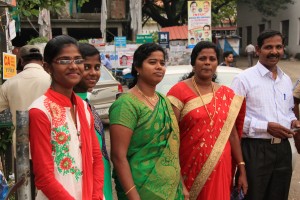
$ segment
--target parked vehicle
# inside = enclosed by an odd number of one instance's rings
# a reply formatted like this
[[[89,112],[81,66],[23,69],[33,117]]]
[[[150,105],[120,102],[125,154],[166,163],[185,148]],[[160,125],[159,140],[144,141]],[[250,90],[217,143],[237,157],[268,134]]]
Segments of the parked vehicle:
[[[104,123],[108,123],[109,122],[108,118],[109,120],[108,114],[109,108],[116,99],[117,94],[123,92],[123,90],[122,86],[113,76],[106,68],[102,66],[101,69],[101,76],[95,87],[93,89],[91,93],[90,100],[91,104],[95,106],[96,110],[99,114]]]
[[[156,86],[156,91],[161,92],[161,93],[166,95],[167,93],[171,88],[173,86],[182,79],[183,76],[191,72],[192,70],[192,66],[190,65],[179,65],[175,66],[169,66],[166,68],[166,72],[164,77],[162,81]],[[237,68],[233,67],[219,66],[218,65],[216,73],[217,77],[215,81],[219,84],[224,85],[229,87],[234,77],[238,74],[244,70]]]

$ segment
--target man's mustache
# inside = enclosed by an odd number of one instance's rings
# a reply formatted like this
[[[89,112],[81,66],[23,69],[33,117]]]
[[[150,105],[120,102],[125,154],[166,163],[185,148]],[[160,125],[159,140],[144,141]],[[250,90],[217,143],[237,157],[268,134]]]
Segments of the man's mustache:
[[[280,56],[280,54],[270,54],[266,57],[269,58],[279,58]]]

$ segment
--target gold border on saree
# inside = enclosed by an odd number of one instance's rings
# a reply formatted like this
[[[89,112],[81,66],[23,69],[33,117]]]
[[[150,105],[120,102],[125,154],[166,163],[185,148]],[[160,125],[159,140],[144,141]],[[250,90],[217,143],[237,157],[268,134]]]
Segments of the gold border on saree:
[[[204,164],[201,170],[197,176],[191,188],[190,193],[190,199],[192,200],[196,200],[207,180],[211,174],[217,164],[220,157],[223,152],[224,149],[232,130],[241,107],[244,99],[244,97],[235,95],[231,103],[229,110],[227,119],[225,122],[216,142],[207,160]]]

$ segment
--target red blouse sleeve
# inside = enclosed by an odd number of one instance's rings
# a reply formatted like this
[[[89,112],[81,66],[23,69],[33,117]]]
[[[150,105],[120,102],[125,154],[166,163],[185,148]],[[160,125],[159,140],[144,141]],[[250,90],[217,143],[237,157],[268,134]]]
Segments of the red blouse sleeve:
[[[239,138],[241,138],[243,132],[243,128],[244,122],[246,111],[246,101],[244,98],[244,100],[241,107],[240,111],[237,117],[235,125],[236,125],[237,133],[238,131]]]
[[[93,157],[93,197],[92,195],[93,200],[101,200],[103,199],[103,195],[104,175],[104,164],[102,158],[102,154],[100,149],[100,145],[98,140],[96,134],[94,126],[94,120],[92,114],[91,116],[91,133]]]
[[[29,134],[31,153],[33,165],[33,170],[35,177],[35,183],[36,187],[40,190],[47,196],[49,200],[61,200],[59,199],[68,200],[72,200],[74,199],[64,188],[56,179],[54,173],[54,164],[52,155],[51,134],[51,125],[45,113],[38,109],[32,108],[29,112]]]

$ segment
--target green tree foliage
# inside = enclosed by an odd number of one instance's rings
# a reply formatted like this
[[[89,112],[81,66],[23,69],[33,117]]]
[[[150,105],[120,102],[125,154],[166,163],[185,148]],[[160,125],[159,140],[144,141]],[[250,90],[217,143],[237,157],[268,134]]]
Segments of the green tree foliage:
[[[212,22],[214,25],[221,24],[222,20],[226,19],[233,24],[236,18],[236,6],[238,2],[247,3],[250,9],[255,9],[262,13],[265,16],[275,16],[277,12],[281,9],[285,9],[289,3],[293,3],[293,0],[212,0]],[[150,18],[157,22],[160,26],[165,27],[186,24],[187,16],[187,0],[162,0],[163,4],[159,5],[156,0],[144,0],[142,9],[143,13],[143,22],[145,23]]]
[[[43,9],[44,7],[52,12],[60,13],[61,12],[63,7],[65,7],[67,1],[65,0],[17,0],[17,9],[15,13],[13,13],[19,15],[22,17],[27,17],[36,16],[36,18],[39,14],[39,8]],[[79,6],[81,6],[85,3],[90,1],[88,0],[78,0],[77,2]]]
[[[250,8],[258,10],[261,13],[265,16],[276,16],[277,12],[282,9],[286,9],[288,4],[293,4],[294,2],[294,0],[238,0],[239,2],[243,2],[249,4]]]
[[[27,17],[36,16],[36,18],[39,14],[39,8],[45,8],[51,11],[55,11],[59,12],[61,9],[61,8],[65,6],[65,1],[63,0],[18,0],[17,3],[17,9],[15,13],[16,14],[21,16],[22,17]]]

